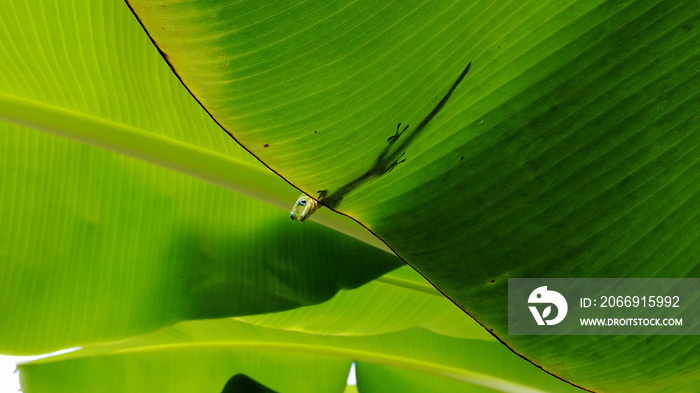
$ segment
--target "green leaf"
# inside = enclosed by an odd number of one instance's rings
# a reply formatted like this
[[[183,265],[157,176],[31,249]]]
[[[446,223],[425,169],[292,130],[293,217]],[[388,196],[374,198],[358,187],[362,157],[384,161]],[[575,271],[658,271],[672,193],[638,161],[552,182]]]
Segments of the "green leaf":
[[[573,392],[578,390],[546,374],[508,351],[469,317],[460,311],[448,300],[425,289],[425,281],[408,267],[403,267],[355,290],[341,291],[330,301],[317,305],[273,314],[224,320],[185,322],[133,341],[113,345],[88,347],[65,358],[54,358],[21,366],[20,376],[24,392],[151,391],[216,391],[234,375],[243,374],[281,392],[308,391],[342,391],[350,361],[357,360],[363,392],[410,383],[403,391],[410,392],[433,386],[440,391],[492,391],[481,386],[489,386],[499,391]],[[447,325],[449,337],[440,333],[442,325]],[[250,381],[239,376],[237,382]]]
[[[346,385],[346,387],[343,393],[359,393],[359,392],[356,385]]]
[[[129,5],[179,77],[210,114],[255,156],[307,193],[326,189],[325,204],[365,224],[458,305],[500,337],[507,345],[552,373],[592,390],[694,392],[700,379],[697,357],[700,347],[699,336],[524,337],[507,335],[507,277],[691,277],[700,275],[700,221],[698,88],[698,7],[696,1],[647,0],[550,2],[420,1],[369,3],[342,1],[275,2],[161,1],[128,0]],[[451,95],[447,93],[470,61],[473,67]],[[658,356],[663,351],[670,359],[659,366]],[[396,139],[407,123],[411,127]]]
[[[20,365],[20,378],[24,392],[58,393],[63,392],[148,392],[157,391],[180,392],[219,392],[232,375],[243,374],[272,390],[286,393],[301,392],[343,392],[351,362],[357,362],[359,391],[391,391],[406,377],[419,383],[402,391],[413,392],[425,391],[417,388],[438,380],[434,388],[447,387],[443,392],[462,391],[485,392],[489,391],[533,393],[554,392],[576,392],[580,390],[544,373],[494,341],[449,338],[420,329],[413,329],[380,335],[350,337],[309,334],[266,328],[231,320],[207,320],[181,323],[148,336],[122,343],[88,348],[67,354]],[[376,366],[387,371],[386,384],[371,373]]]
[[[330,300],[312,307],[305,307],[270,314],[239,317],[235,319],[260,326],[318,334],[347,336],[364,335],[374,335],[399,331],[414,327],[420,327],[447,336],[479,340],[495,340],[492,336],[465,314],[460,312],[452,303],[433,288],[419,275],[409,267],[405,266],[384,275],[364,285],[358,290],[340,292]]]
[[[0,353],[41,353],[71,346],[120,339],[155,330],[180,320],[256,314],[318,303],[330,298],[340,289],[358,286],[400,265],[400,261],[387,253],[314,223],[299,224],[291,221],[284,211],[204,182],[136,160],[43,133],[0,123],[0,176],[4,185],[0,190],[0,211],[4,229],[0,233],[0,308],[3,330],[0,340]]]
[[[86,0],[81,3],[30,2],[14,0],[0,4],[0,68],[0,120],[55,134],[140,159],[199,178],[287,210],[299,194],[234,143],[201,109],[167,67],[122,3],[114,1],[95,4]],[[387,251],[387,247],[364,229],[350,220],[323,210],[313,219],[325,225]]]
[[[0,119],[18,124],[0,123],[0,324],[0,354],[36,354],[78,345],[123,339],[155,330],[181,320],[264,313],[318,303],[330,298],[341,288],[354,288],[402,264],[396,257],[313,223],[292,223],[287,212],[190,177],[126,157],[20,126],[33,127],[160,164],[289,209],[299,192],[255,161],[212,121],[168,69],[123,2],[74,3],[8,1],[0,3]],[[340,226],[354,224],[355,234],[367,231],[347,218]]]

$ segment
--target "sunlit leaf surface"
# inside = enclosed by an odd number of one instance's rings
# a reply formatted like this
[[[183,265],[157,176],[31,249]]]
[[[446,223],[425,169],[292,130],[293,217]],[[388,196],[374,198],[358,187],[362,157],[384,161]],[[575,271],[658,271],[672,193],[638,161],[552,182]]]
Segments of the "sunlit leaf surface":
[[[517,1],[398,1],[378,2],[324,1],[284,2],[159,1],[129,0],[129,5],[182,81],[216,120],[244,146],[286,179],[315,197],[320,189],[323,203],[362,222],[449,297],[518,352],[549,371],[586,388],[616,392],[695,391],[700,379],[700,339],[696,336],[519,337],[506,335],[507,277],[698,277],[700,193],[698,67],[698,1],[645,0]],[[469,62],[473,65],[464,79],[448,94]]]
[[[0,121],[0,354],[34,354],[91,343],[122,339],[149,332],[181,320],[256,314],[318,303],[331,298],[339,289],[356,287],[402,264],[397,258],[314,223],[294,224],[285,211],[187,176],[100,149]],[[0,119],[7,120],[20,109],[31,110],[25,118],[72,136],[79,135],[128,147],[130,131],[151,141],[147,145],[132,147],[151,157],[172,153],[184,172],[204,160],[203,172],[221,164],[225,176],[245,188],[260,186],[290,203],[299,193],[240,149],[207,115],[173,75],[122,1],[96,2],[14,1],[0,2]],[[177,156],[177,152],[197,152],[192,156]]]
[[[357,363],[357,383],[360,392],[386,391],[421,392],[427,390],[445,392],[488,392],[553,393],[576,392],[580,390],[543,372],[514,354],[494,340],[452,338],[415,328],[387,334],[359,336],[333,336],[301,333],[261,327],[231,320],[187,321],[146,337],[114,345],[93,347],[59,357],[42,360],[19,366],[23,390],[28,393],[89,392],[142,392],[165,391],[176,393],[198,391],[218,393],[233,376],[242,374],[272,390],[280,392],[343,392],[352,360]],[[258,387],[246,378],[245,388]]]

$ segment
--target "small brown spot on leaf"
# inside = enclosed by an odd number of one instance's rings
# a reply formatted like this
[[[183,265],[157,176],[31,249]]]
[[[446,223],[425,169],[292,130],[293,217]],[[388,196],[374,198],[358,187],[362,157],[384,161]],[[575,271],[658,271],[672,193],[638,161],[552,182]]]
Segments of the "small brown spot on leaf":
[[[263,147],[265,148],[269,147],[269,144],[264,144]]]

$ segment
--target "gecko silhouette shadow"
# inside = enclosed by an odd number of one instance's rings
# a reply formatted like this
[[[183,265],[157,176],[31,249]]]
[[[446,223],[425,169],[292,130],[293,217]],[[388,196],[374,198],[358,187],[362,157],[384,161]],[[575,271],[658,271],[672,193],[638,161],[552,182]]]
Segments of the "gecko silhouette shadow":
[[[468,72],[471,65],[471,61],[462,72],[441,100],[425,118],[411,131],[402,139],[401,143],[395,146],[397,142],[409,128],[408,124],[401,131],[401,123],[398,124],[395,134],[386,139],[389,143],[376,159],[374,165],[361,175],[346,184],[333,193],[329,195],[327,190],[322,190],[318,191],[318,201],[323,205],[333,209],[339,205],[344,196],[356,188],[361,184],[371,178],[383,175],[393,170],[395,166],[405,161],[404,155],[407,148],[424,129],[429,122],[439,113]]]

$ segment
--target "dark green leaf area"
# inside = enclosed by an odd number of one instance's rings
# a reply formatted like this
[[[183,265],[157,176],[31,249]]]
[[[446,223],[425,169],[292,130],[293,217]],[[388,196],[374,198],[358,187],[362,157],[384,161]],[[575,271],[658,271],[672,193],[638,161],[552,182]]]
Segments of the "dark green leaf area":
[[[270,389],[244,374],[237,374],[232,377],[227,382],[223,389],[221,393],[278,393],[275,391]]]
[[[182,284],[189,307],[187,318],[209,318],[268,313],[321,302],[330,299],[338,290],[355,288],[403,264],[399,259],[379,250],[312,223],[299,224],[291,221],[282,212],[266,222],[262,222],[235,238],[204,228],[200,230],[185,229],[174,237],[171,249],[175,260],[181,261]],[[249,250],[252,257],[240,260],[240,250]]]

